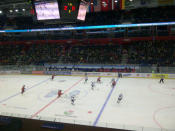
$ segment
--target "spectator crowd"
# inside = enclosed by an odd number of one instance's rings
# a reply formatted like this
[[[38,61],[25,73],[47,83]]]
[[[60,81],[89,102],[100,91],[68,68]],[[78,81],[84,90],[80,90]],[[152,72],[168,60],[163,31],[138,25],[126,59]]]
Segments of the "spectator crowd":
[[[118,44],[104,45],[94,45],[96,44],[88,45],[72,45],[46,44],[35,44],[37,43],[29,44],[15,44],[17,45],[12,44],[0,45],[0,65],[42,65],[46,63],[60,63],[83,64],[132,64],[151,65],[158,64],[162,66],[171,66],[175,65],[175,41],[141,41],[137,42],[133,42],[128,44],[123,45]]]

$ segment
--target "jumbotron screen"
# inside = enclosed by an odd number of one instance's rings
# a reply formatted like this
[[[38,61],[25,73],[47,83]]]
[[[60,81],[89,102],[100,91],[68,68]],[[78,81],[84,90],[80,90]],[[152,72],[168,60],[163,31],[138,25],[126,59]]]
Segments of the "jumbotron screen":
[[[36,13],[37,19],[38,20],[49,20],[56,19],[60,19],[59,5],[57,1],[57,0],[46,1],[44,0],[35,0],[34,3]]]
[[[88,0],[33,0],[33,6],[35,10],[35,15],[37,20],[57,20],[64,22],[74,22],[78,20],[83,21],[85,20],[87,8],[88,8],[89,4]]]
[[[85,19],[88,6],[88,3],[84,1],[81,1],[80,4],[78,14],[77,19],[80,20],[84,21]]]

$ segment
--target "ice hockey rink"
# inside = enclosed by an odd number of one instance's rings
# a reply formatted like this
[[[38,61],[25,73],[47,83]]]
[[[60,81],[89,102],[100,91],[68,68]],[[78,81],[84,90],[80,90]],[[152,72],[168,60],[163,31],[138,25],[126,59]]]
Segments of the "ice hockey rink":
[[[45,75],[0,75],[0,114],[3,115],[21,117],[32,119],[36,119],[60,122],[80,124],[86,125],[112,128],[127,129],[138,131],[175,131],[175,79],[165,79],[165,84],[160,84],[158,79],[130,78],[115,78],[117,82],[115,88],[111,88],[111,81],[112,77],[101,77],[102,83],[95,83],[95,87],[93,91],[91,88],[91,83],[92,81],[96,82],[97,77],[89,77],[87,83],[84,83],[84,77],[72,76],[57,76],[51,81],[51,76]],[[120,93],[122,93],[124,97],[121,103],[117,104],[117,100]],[[75,105],[72,105],[70,100],[71,96],[76,96]],[[23,85],[26,85],[26,91],[22,96],[21,89]],[[58,90],[63,90],[63,95],[58,98],[57,95]]]

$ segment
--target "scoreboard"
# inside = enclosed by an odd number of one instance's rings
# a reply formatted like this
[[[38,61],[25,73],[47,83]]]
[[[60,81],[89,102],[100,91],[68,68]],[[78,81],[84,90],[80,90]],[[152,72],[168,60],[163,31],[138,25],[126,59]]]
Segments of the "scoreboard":
[[[78,12],[79,6],[79,2],[80,4],[79,0],[62,0],[61,7],[61,18],[64,19],[71,19],[69,20],[73,19],[76,19]]]
[[[77,20],[84,21],[85,19],[86,13],[88,6],[89,2],[84,0],[33,0],[33,5],[34,7],[37,20],[53,20],[70,21],[70,22],[73,21]]]

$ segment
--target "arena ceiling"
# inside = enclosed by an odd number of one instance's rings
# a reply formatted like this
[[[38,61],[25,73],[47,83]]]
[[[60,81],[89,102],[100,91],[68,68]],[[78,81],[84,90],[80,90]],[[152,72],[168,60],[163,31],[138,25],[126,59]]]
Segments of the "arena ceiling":
[[[25,16],[29,16],[31,15],[30,11],[32,6],[31,1],[32,0],[0,0],[0,12],[1,10],[0,16],[6,15],[8,17],[16,17]]]
[[[27,2],[29,0],[25,1],[27,0],[0,0],[0,5],[12,4],[24,2]]]

